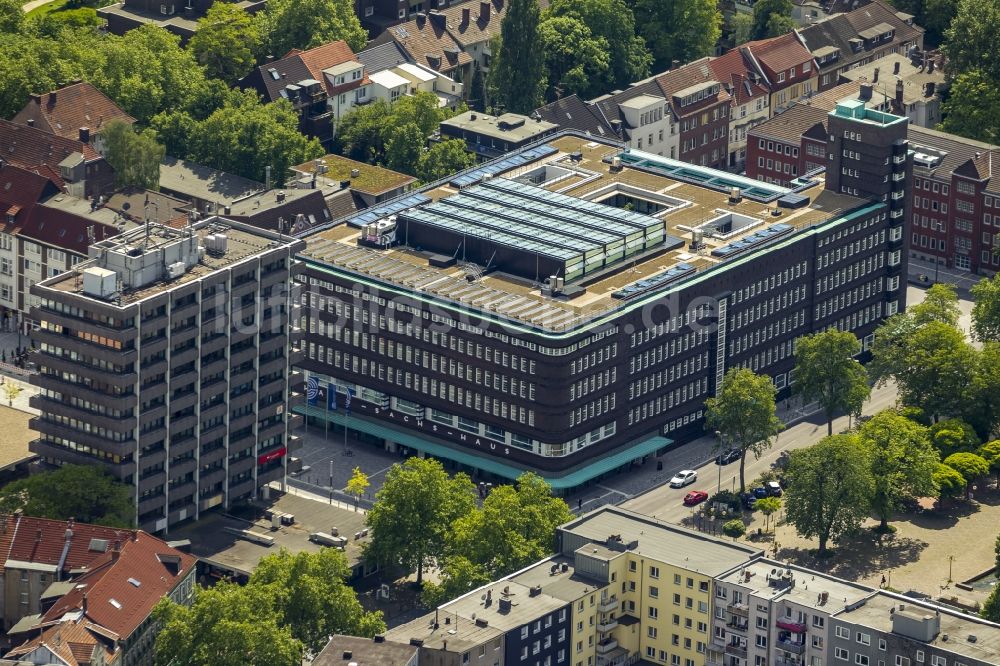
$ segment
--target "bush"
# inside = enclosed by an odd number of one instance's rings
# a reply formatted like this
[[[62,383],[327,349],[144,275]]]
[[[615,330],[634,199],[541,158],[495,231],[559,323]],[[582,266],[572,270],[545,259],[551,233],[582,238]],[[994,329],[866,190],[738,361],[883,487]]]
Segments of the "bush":
[[[735,519],[725,523],[722,528],[722,533],[736,540],[746,534],[746,527],[742,520],[743,519]]]
[[[729,490],[722,490],[711,497],[711,503],[721,503],[726,505],[733,510],[738,510],[740,507],[740,499],[737,493]]]

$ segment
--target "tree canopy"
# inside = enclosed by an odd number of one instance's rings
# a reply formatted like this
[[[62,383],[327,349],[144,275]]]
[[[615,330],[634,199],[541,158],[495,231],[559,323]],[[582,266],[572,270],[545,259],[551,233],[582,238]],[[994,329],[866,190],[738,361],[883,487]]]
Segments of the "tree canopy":
[[[885,410],[875,415],[858,429],[858,437],[868,452],[874,484],[872,507],[880,520],[880,529],[886,530],[893,511],[905,500],[932,495],[935,491],[933,474],[941,458],[930,444],[928,429],[891,410]]]
[[[541,104],[544,88],[544,58],[539,56],[544,52],[539,27],[541,20],[537,0],[509,0],[509,8],[502,22],[500,39],[495,48],[491,45],[492,61],[488,76],[488,83],[494,97],[490,102],[490,106],[502,106],[505,111],[524,114],[529,114]]]
[[[261,37],[259,31],[259,25],[242,7],[230,2],[214,2],[205,15],[198,20],[198,29],[188,42],[188,47],[194,54],[198,62],[203,65],[207,76],[220,79],[231,86],[250,72],[256,63],[255,54],[261,50]]]
[[[727,372],[717,395],[706,400],[706,428],[718,431],[725,446],[740,450],[740,491],[745,492],[745,462],[747,453],[752,451],[757,458],[769,448],[784,425],[777,417],[775,401],[776,390],[769,377],[756,374],[745,368],[736,368]]]
[[[933,476],[935,486],[938,490],[938,498],[955,497],[960,495],[965,491],[966,485],[966,479],[957,471],[951,467],[941,463],[935,469]]]
[[[152,190],[159,190],[160,165],[165,155],[165,148],[158,143],[156,133],[149,129],[137,132],[128,124],[120,120],[112,120],[102,129],[101,136],[103,141],[105,158],[114,171],[116,184],[120,187],[133,187]]]
[[[356,53],[363,49],[368,38],[354,10],[354,3],[349,0],[270,0],[265,10],[257,15],[259,33],[262,37],[262,44],[269,54],[281,58],[294,48],[305,50],[342,39]]]
[[[952,418],[942,420],[932,425],[928,431],[930,442],[937,451],[942,459],[954,453],[967,452],[974,452],[980,445],[980,441],[974,429],[970,424],[959,418]]]
[[[572,16],[552,16],[539,24],[539,33],[544,55],[547,74],[546,99],[551,101],[574,93],[588,99],[608,89],[611,72],[610,65],[609,45],[605,37],[595,37],[585,23]]]
[[[81,522],[115,527],[128,528],[134,524],[135,509],[132,500],[133,489],[118,481],[98,465],[65,465],[56,470],[35,474],[13,481],[0,489],[0,513],[12,513],[19,509],[28,515],[59,520],[74,519]]]
[[[455,520],[473,511],[475,504],[475,489],[468,476],[462,473],[450,478],[440,462],[434,459],[410,458],[403,463],[395,465],[388,471],[382,488],[376,493],[374,507],[367,513],[367,523],[372,531],[372,539],[365,554],[378,563],[402,566],[409,571],[416,571],[418,584],[422,583],[423,569],[432,558],[441,558],[445,553],[445,546],[451,526]]]
[[[791,23],[792,4],[791,0],[758,0],[753,6],[753,22],[752,39],[762,39],[778,36],[788,31],[774,33]]]
[[[947,65],[951,72],[959,73],[980,70],[985,77],[992,81],[1000,81],[1000,53],[995,47],[995,37],[1000,31],[1000,3],[995,0],[958,0],[953,17],[948,28],[944,31],[945,41],[942,47],[947,57]]]
[[[644,38],[653,58],[653,70],[660,72],[673,67],[673,61],[683,63],[714,54],[715,47],[721,34],[722,16],[716,0],[629,0],[633,10],[638,32]]]
[[[1000,273],[991,277],[985,277],[972,286],[970,292],[974,303],[972,311],[972,331],[978,340],[985,342],[989,341],[1000,342],[1000,277]]]
[[[828,427],[828,435],[833,435],[833,421],[836,414],[842,412],[858,415],[870,393],[867,371],[854,357],[861,352],[861,344],[851,332],[831,329],[798,338],[795,350],[795,389],[803,398],[805,402],[817,401],[824,412]]]
[[[315,653],[327,643],[331,634],[345,634],[369,637],[386,630],[380,612],[365,612],[352,589],[345,582],[350,570],[344,556],[338,549],[325,548],[316,553],[302,552],[294,555],[285,550],[263,558],[245,586],[223,582],[211,588],[196,588],[193,605],[186,607],[165,599],[154,609],[154,618],[163,625],[155,644],[155,661],[158,666],[181,663],[191,666],[299,666],[305,648]]]
[[[475,155],[467,150],[464,141],[457,139],[447,139],[433,144],[421,155],[417,165],[416,174],[419,179],[424,182],[431,182],[473,166],[475,162]]]
[[[953,469],[965,479],[966,492],[970,491],[972,483],[981,478],[985,477],[989,472],[989,463],[978,454],[967,452],[954,453],[950,455],[942,461],[944,465]]]
[[[818,537],[820,556],[827,556],[829,542],[856,530],[868,515],[875,487],[869,453],[856,435],[834,435],[825,438],[815,445],[791,452],[785,475],[788,485],[785,500],[787,520],[796,527],[797,533],[806,538]]]
[[[546,14],[550,17],[565,17],[578,19],[598,42],[603,39],[606,46],[605,51],[609,61],[607,85],[596,94],[615,88],[624,88],[633,82],[646,78],[649,74],[652,57],[643,39],[635,34],[636,24],[633,12],[624,0],[553,0]],[[547,62],[550,54],[546,52]]]

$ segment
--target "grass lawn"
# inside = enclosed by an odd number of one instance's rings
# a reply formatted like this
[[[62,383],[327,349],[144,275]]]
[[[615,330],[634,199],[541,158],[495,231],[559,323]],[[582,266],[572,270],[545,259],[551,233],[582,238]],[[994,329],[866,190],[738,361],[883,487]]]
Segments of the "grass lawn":
[[[70,0],[53,0],[53,1],[35,8],[26,14],[26,18],[41,18],[55,11],[67,11],[66,6]]]

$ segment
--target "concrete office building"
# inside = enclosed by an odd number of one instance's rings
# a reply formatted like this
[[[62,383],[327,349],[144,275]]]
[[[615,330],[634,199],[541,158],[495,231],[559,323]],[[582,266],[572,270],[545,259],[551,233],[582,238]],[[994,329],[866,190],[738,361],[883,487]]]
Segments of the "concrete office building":
[[[41,390],[31,403],[41,412],[30,424],[39,435],[30,449],[49,463],[101,464],[134,488],[137,526],[156,533],[210,508],[253,497],[269,482],[284,479],[290,428],[286,402],[295,350],[290,320],[289,279],[295,269],[294,254],[305,246],[302,241],[215,217],[179,229],[151,224],[90,245],[90,259],[61,275],[36,283],[30,292],[41,300],[30,313],[40,326],[32,333],[39,373],[30,380]]]
[[[744,366],[771,376],[781,392],[788,388],[794,338],[833,326],[855,333],[868,346],[880,321],[904,305],[900,276],[905,270],[902,192],[908,167],[904,120],[862,108],[837,109],[837,125],[863,139],[835,138],[834,144],[867,156],[878,175],[843,161],[845,171],[796,179],[792,189],[771,185],[568,133],[425,190],[369,210],[341,224],[308,236],[301,280],[309,284],[301,325],[307,333],[308,355],[300,366],[317,380],[355,398],[350,416],[321,404],[300,407],[311,419],[344,425],[382,440],[387,448],[422,452],[504,480],[535,469],[557,489],[572,488],[703,432],[703,405],[731,367]]]

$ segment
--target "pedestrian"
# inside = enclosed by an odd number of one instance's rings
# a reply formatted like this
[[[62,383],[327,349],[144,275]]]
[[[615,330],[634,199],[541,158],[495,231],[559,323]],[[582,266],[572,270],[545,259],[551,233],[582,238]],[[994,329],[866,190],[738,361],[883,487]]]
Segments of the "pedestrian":
[[[582,498],[580,499],[578,499],[578,510],[581,510],[582,508]]]

